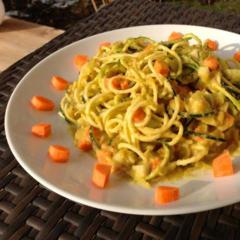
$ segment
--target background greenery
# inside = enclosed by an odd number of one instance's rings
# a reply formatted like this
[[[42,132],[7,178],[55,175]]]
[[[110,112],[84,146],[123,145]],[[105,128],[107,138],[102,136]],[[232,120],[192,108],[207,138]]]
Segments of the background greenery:
[[[218,11],[224,11],[231,12],[235,13],[240,14],[240,0],[162,0],[162,2],[173,2],[177,4],[181,4],[183,3],[202,8],[212,9]]]
[[[8,15],[35,22],[59,28],[65,28],[69,25],[73,24],[78,20],[94,12],[94,9],[92,5],[92,0],[2,0],[5,4],[6,9]],[[240,14],[240,0],[153,0],[151,1],[164,2],[171,2],[174,4],[183,4],[193,6],[204,9],[212,9],[216,11],[220,11],[231,12],[236,14]],[[102,0],[95,0],[97,7],[104,1]],[[128,1],[133,1],[131,0],[125,0]],[[103,0],[106,2],[108,0]]]

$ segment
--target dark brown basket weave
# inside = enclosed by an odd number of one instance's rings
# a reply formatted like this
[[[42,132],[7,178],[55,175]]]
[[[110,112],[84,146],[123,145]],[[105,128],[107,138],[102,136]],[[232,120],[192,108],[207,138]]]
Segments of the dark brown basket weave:
[[[215,27],[240,33],[240,16],[218,13],[190,8],[184,6],[179,7],[169,4],[158,4],[144,0],[116,1],[96,14],[78,23],[62,35],[15,64],[0,75],[0,204],[0,240],[23,240],[38,239],[49,240],[104,239],[108,240],[113,239],[126,240],[143,239],[147,240],[154,239],[217,239],[240,239],[240,204],[235,204],[227,207],[195,214],[172,216],[138,216],[121,214],[104,211],[77,204],[43,188],[22,169],[14,158],[8,147],[5,137],[3,120],[7,102],[11,93],[16,85],[26,72],[42,59],[58,49],[72,42],[97,33],[113,29],[136,25],[170,23],[192,24]]]

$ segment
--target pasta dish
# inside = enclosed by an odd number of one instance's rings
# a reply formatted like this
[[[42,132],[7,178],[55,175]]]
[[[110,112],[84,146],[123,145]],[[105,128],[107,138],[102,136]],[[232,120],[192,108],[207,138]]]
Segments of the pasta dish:
[[[237,125],[240,108],[240,63],[233,59],[222,59],[216,56],[213,50],[209,48],[207,42],[202,42],[195,34],[185,34],[178,39],[158,42],[146,37],[129,38],[123,41],[119,41],[100,47],[96,55],[89,60],[82,68],[78,79],[69,86],[60,104],[61,109],[60,113],[71,126],[74,131],[74,144],[84,151],[93,150],[98,161],[112,165],[112,171],[126,174],[137,182],[153,183],[177,170],[195,166],[200,162],[209,161],[225,149],[233,148],[237,144],[239,136]]]

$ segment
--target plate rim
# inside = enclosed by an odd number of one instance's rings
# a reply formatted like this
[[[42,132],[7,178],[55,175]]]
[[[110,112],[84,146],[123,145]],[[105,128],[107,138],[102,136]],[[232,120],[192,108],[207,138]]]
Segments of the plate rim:
[[[229,200],[213,201],[209,203],[198,205],[188,207],[188,205],[182,206],[175,208],[169,209],[166,204],[166,208],[154,209],[141,209],[137,208],[125,207],[117,205],[110,205],[83,198],[70,193],[67,191],[55,186],[54,184],[50,183],[41,176],[36,173],[21,157],[16,150],[12,141],[8,121],[9,123],[9,114],[14,97],[18,90],[24,82],[25,79],[41,64],[46,61],[54,55],[60,52],[72,47],[82,41],[86,41],[92,38],[95,38],[103,34],[110,34],[117,31],[123,31],[129,29],[133,29],[146,27],[159,26],[157,27],[165,26],[171,28],[174,26],[185,28],[194,27],[207,30],[211,30],[224,32],[227,34],[233,34],[239,36],[237,33],[216,28],[203,26],[180,24],[155,24],[151,25],[141,25],[121,28],[103,32],[86,37],[73,42],[53,52],[48,56],[44,58],[36,64],[30,69],[27,72],[21,79],[16,86],[14,90],[8,100],[4,118],[4,125],[6,136],[7,142],[12,153],[17,161],[25,171],[39,183],[45,187],[50,191],[53,191],[61,196],[79,204],[82,204],[91,207],[113,212],[136,215],[149,215],[156,216],[186,214],[191,213],[195,213],[208,210],[212,210],[218,208],[233,204],[240,201],[240,196]]]

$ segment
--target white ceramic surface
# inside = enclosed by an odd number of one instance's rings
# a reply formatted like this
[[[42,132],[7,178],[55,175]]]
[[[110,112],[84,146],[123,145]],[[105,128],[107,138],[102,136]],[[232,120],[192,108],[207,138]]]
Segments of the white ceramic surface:
[[[95,188],[91,182],[92,167],[95,160],[87,154],[82,153],[74,147],[65,122],[57,114],[57,109],[52,112],[39,112],[31,108],[29,101],[33,95],[43,95],[53,100],[57,106],[64,93],[52,89],[50,82],[52,75],[59,75],[72,81],[76,79],[78,74],[72,63],[73,56],[79,53],[91,56],[95,54],[99,43],[105,41],[114,41],[136,36],[147,36],[157,40],[166,40],[168,36],[173,30],[185,33],[193,32],[203,39],[218,39],[220,46],[219,55],[224,56],[229,56],[239,49],[240,35],[215,29],[194,26],[174,25],[152,25],[120,29],[96,35],[76,42],[54,53],[39,63],[23,78],[14,91],[8,104],[5,119],[6,136],[11,149],[16,158],[25,170],[34,178],[47,188],[65,197],[77,202],[94,207],[123,213],[153,215],[167,215],[189,213],[216,208],[240,201],[240,163],[238,159],[234,159],[235,168],[237,172],[234,176],[214,179],[208,171],[191,180],[187,179],[163,184],[179,186],[181,190],[181,198],[177,201],[163,206],[155,205],[153,196],[155,189],[146,189],[142,187],[125,181],[116,177],[112,177],[109,186],[103,190]],[[47,149],[50,144],[60,144],[71,148],[71,157],[69,162],[65,164],[54,163],[47,157]],[[53,127],[53,135],[47,139],[40,139],[31,135],[30,130],[32,125],[39,122],[50,122]]]

